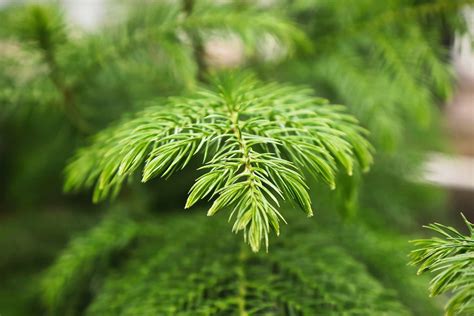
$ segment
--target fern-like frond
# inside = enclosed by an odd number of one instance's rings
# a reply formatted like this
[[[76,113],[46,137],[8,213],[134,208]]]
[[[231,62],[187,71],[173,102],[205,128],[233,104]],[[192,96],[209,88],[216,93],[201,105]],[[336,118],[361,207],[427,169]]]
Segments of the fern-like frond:
[[[469,231],[469,235],[464,235],[454,228],[437,223],[431,224],[425,227],[439,233],[442,238],[438,237],[429,239],[413,240],[413,244],[419,248],[411,252],[411,264],[419,266],[418,273],[420,274],[428,271],[436,274],[431,281],[430,286],[431,297],[445,293],[453,293],[445,308],[449,315],[472,315],[474,312],[474,224],[471,223],[463,216],[464,221]]]
[[[81,150],[67,168],[66,190],[95,186],[94,200],[99,201],[110,195],[116,195],[124,181],[142,168],[142,181],[145,182],[155,177],[168,177],[186,166],[193,157],[202,153],[204,174],[199,177],[189,193],[186,209],[205,198],[215,199],[207,215],[212,215],[224,208],[232,208],[231,217],[235,218],[234,232],[242,231],[254,251],[259,250],[262,239],[268,247],[268,236],[272,228],[278,235],[281,216],[278,209],[281,200],[295,201],[308,215],[312,216],[311,201],[304,178],[305,172],[317,178],[321,178],[334,187],[336,170],[341,167],[350,175],[358,162],[366,170],[372,162],[371,147],[364,137],[365,131],[352,116],[345,114],[342,106],[330,105],[326,101],[313,96],[312,91],[304,88],[274,84],[262,84],[248,76],[229,75],[216,79],[214,84],[215,90],[200,89],[194,96],[187,98],[171,98],[165,104],[147,109],[131,120],[125,121],[98,134],[91,146]]]

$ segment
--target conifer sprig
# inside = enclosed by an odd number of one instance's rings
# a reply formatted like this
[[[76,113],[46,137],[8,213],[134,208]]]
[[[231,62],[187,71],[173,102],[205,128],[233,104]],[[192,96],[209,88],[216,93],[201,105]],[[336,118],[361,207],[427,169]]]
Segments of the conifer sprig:
[[[453,294],[450,299],[445,308],[448,315],[472,315],[474,312],[474,224],[470,222],[463,216],[464,221],[469,231],[469,235],[464,235],[454,228],[437,223],[431,224],[425,227],[440,234],[442,238],[436,237],[429,239],[414,240],[413,243],[419,248],[411,252],[411,265],[419,265],[418,274],[429,271],[436,274],[430,282],[430,295],[434,296],[450,292]]]
[[[311,217],[311,200],[305,180],[305,173],[325,181],[334,188],[337,169],[341,167],[350,175],[356,163],[366,170],[372,162],[371,147],[364,137],[365,131],[352,116],[346,114],[341,106],[331,105],[325,100],[314,97],[309,89],[272,83],[262,84],[250,76],[226,75],[213,80],[214,90],[199,89],[194,96],[169,99],[165,104],[148,108],[133,119],[120,123],[98,134],[90,146],[81,150],[67,168],[66,190],[94,186],[94,201],[100,201],[108,196],[117,194],[123,182],[138,170],[143,168],[141,181],[145,182],[155,177],[168,177],[185,167],[194,156],[201,154],[203,161],[203,173],[192,187],[185,207],[189,208],[201,199],[208,198],[214,201],[208,212],[209,217],[224,208],[232,209],[230,217],[235,220],[233,232],[244,231],[244,235],[254,251],[258,251],[263,239],[268,248],[268,237],[272,229],[279,234],[279,221],[284,219],[278,210],[281,200],[294,201]]]

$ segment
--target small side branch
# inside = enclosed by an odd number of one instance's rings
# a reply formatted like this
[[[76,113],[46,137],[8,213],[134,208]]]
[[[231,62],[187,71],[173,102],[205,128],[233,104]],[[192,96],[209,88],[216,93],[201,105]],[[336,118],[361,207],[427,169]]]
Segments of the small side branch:
[[[57,63],[55,55],[50,46],[46,45],[40,45],[41,51],[42,49],[43,58],[49,69],[49,77],[51,81],[55,87],[61,95],[62,99],[62,109],[69,122],[78,130],[84,133],[88,133],[90,130],[90,126],[81,116],[75,103],[75,101],[72,87],[68,86],[65,82],[62,74]]]
[[[188,35],[190,39],[193,50],[194,58],[196,62],[197,66],[197,80],[201,82],[206,82],[207,65],[205,59],[205,49],[204,44],[200,35],[197,30],[188,30]],[[185,14],[186,18],[190,16],[193,12],[195,4],[195,0],[183,0],[182,8]]]

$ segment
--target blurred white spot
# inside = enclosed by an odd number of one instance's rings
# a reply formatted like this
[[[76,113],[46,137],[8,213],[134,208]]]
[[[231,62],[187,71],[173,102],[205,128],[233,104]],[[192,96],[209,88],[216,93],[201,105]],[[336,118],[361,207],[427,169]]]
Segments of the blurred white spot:
[[[76,25],[86,30],[91,31],[97,29],[103,22],[105,17],[106,11],[106,4],[107,0],[63,0],[62,3],[65,10],[67,16],[72,25]]]
[[[459,189],[474,190],[474,158],[466,156],[450,156],[439,154],[432,154],[425,164],[423,178],[430,183],[437,184],[445,187]]]

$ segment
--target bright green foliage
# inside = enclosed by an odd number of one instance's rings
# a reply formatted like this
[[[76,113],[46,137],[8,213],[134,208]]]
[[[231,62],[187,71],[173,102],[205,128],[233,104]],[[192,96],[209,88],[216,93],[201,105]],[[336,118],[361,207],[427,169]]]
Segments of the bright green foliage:
[[[138,235],[134,244],[118,264],[108,268],[106,273],[92,271],[86,278],[90,280],[99,274],[101,282],[96,282],[91,301],[85,305],[85,315],[297,315],[414,315],[414,305],[407,305],[398,296],[393,288],[376,279],[366,266],[337,242],[339,233],[324,229],[324,224],[319,225],[294,214],[289,215],[292,225],[287,225],[288,235],[275,242],[270,253],[254,254],[241,244],[236,236],[226,233],[227,228],[224,221],[213,221],[198,214],[183,214],[178,210],[170,214],[147,218],[145,223],[137,224],[154,226],[153,231]],[[81,288],[75,287],[76,292],[62,302],[65,306],[81,292]],[[428,303],[428,299],[420,298],[415,304],[419,308]],[[360,233],[354,232],[351,238],[356,239],[362,237]],[[360,251],[368,251],[369,246],[359,245]],[[43,287],[47,288],[48,284],[46,277]],[[386,270],[385,274],[391,274],[391,270]],[[69,249],[68,254],[74,253]]]
[[[429,239],[414,240],[413,243],[419,248],[411,252],[411,264],[420,266],[418,272],[420,274],[428,271],[436,274],[431,281],[430,286],[430,295],[433,296],[451,292],[452,294],[445,308],[448,315],[472,315],[474,312],[474,224],[471,223],[463,216],[464,221],[469,231],[469,235],[464,235],[454,228],[437,223],[426,226],[428,228],[440,234],[442,238],[437,237]]]
[[[297,47],[304,47],[307,43],[306,37],[293,23],[276,12],[262,9],[252,5],[239,5],[234,3],[218,4],[214,1],[160,1],[138,5],[134,0],[129,13],[96,33],[73,36],[62,15],[56,7],[43,5],[13,6],[3,14],[5,20],[0,31],[0,39],[7,48],[4,54],[0,51],[0,64],[5,58],[34,59],[35,73],[26,76],[15,67],[16,72],[10,71],[0,75],[0,80],[6,74],[7,85],[0,87],[0,102],[3,107],[24,107],[38,99],[49,107],[61,110],[73,126],[83,132],[88,132],[117,109],[117,103],[121,105],[118,109],[132,108],[137,101],[146,99],[152,93],[180,93],[184,90],[194,88],[207,67],[203,42],[211,38],[224,38],[232,36],[241,40],[248,55],[255,55],[260,47],[258,37],[266,35],[273,37],[289,54]],[[103,100],[95,93],[99,89],[114,101],[109,107],[110,100]],[[27,84],[35,89],[13,89]],[[127,92],[121,91],[123,86],[127,86]],[[124,99],[134,104],[124,104]],[[104,102],[107,106],[103,112]],[[7,53],[14,49],[13,54]]]
[[[132,221],[116,210],[113,214],[108,215],[99,225],[91,230],[88,234],[73,240],[66,251],[64,251],[54,264],[50,267],[42,282],[41,298],[44,305],[48,307],[50,313],[56,314],[65,308],[71,310],[79,307],[81,302],[70,298],[79,289],[83,288],[85,283],[94,281],[87,278],[94,273],[98,273],[102,269],[108,266],[109,262],[113,256],[126,248],[133,240],[137,234],[138,230],[138,226]],[[63,306],[64,300],[69,300],[68,306]]]
[[[111,194],[116,196],[124,180],[143,167],[142,182],[157,176],[168,177],[186,166],[193,157],[202,152],[205,173],[200,176],[189,192],[186,209],[205,198],[215,199],[207,215],[212,215],[224,208],[232,208],[230,218],[235,218],[234,232],[242,231],[254,251],[258,251],[263,238],[268,248],[268,236],[272,228],[279,235],[279,220],[283,218],[277,209],[280,199],[295,201],[308,216],[312,216],[311,201],[304,178],[305,170],[313,177],[325,180],[331,187],[335,187],[335,175],[339,165],[350,175],[353,171],[354,164],[360,163],[363,169],[367,169],[372,161],[369,144],[363,136],[365,132],[352,116],[345,114],[342,107],[328,104],[326,100],[315,98],[310,89],[274,84],[263,84],[247,76],[230,75],[215,79],[215,91],[203,89],[188,98],[172,98],[165,104],[146,109],[135,118],[116,125],[98,134],[91,146],[81,150],[67,168],[66,189],[95,186],[94,200],[99,201]]]
[[[20,204],[63,198],[60,194],[61,173],[67,159],[85,136],[103,128],[126,112],[141,110],[146,102],[159,96],[180,95],[194,88],[207,71],[208,63],[205,44],[209,40],[230,38],[242,42],[246,56],[258,60],[262,42],[257,39],[261,36],[275,39],[287,55],[304,46],[307,40],[302,32],[286,17],[270,8],[263,8],[250,3],[203,1],[107,1],[114,14],[111,20],[106,19],[105,25],[91,32],[84,32],[76,26],[70,25],[58,6],[52,4],[11,1],[0,9],[0,129],[1,138],[0,170],[6,182],[4,191],[11,208],[17,208]],[[42,186],[38,182],[46,182],[52,185]],[[32,192],[27,196],[19,192]]]
[[[32,312],[31,305],[38,293],[38,285],[36,281],[38,275],[51,264],[52,259],[66,246],[68,238],[89,227],[95,223],[95,215],[70,210],[50,208],[46,210],[36,208],[30,212],[22,212],[13,216],[3,216],[0,226],[0,273],[1,284],[0,289],[0,309],[4,315],[19,316],[37,314],[36,312]]]
[[[68,167],[67,189],[94,188],[95,201],[117,194],[123,183],[139,175],[145,181],[174,174],[173,180],[153,191],[163,180],[126,191],[120,198],[128,210],[135,210],[146,218],[128,218],[120,214],[108,214],[101,224],[72,242],[37,286],[42,304],[51,315],[334,315],[436,315],[440,312],[426,294],[427,280],[416,277],[406,262],[407,237],[400,234],[401,228],[412,227],[437,202],[406,183],[406,175],[414,175],[421,159],[412,153],[430,146],[436,137],[428,128],[437,114],[435,104],[447,100],[453,87],[447,47],[455,31],[462,31],[458,9],[473,0],[333,0],[253,1],[119,1],[125,8],[111,23],[91,34],[70,28],[55,7],[14,5],[0,11],[0,116],[2,183],[7,185],[6,195],[15,203],[36,196],[46,201],[43,190],[54,193],[53,203],[72,201],[58,195],[58,179],[65,162],[86,134],[99,130],[126,112],[133,112],[152,102],[152,107],[99,133],[90,146],[81,150]],[[319,95],[346,105],[370,132],[378,151],[377,164],[367,180],[357,169],[366,169],[372,161],[366,133],[342,108],[315,97],[310,89],[287,85],[262,83],[246,77],[211,82],[209,89],[194,89],[207,81],[206,73],[214,73],[205,45],[216,38],[242,42],[245,54],[243,64],[260,72],[261,77],[310,85]],[[185,203],[181,193],[191,186],[187,208],[209,198],[214,203],[208,212],[212,215],[225,207],[254,250],[268,242],[268,233],[281,229],[285,236],[273,240],[271,253],[251,253],[221,220],[202,217],[203,208],[189,214],[171,210]],[[293,202],[311,215],[311,198],[319,211],[313,220],[300,216],[285,202]],[[14,278],[6,272],[18,292],[30,282],[30,275]],[[333,186],[337,182],[339,191],[333,194],[321,183],[308,189],[314,177]],[[271,58],[266,59],[267,45],[276,42]],[[37,264],[25,254],[14,260]],[[291,224],[280,227],[280,211]],[[285,61],[284,65],[266,64],[264,60]],[[43,251],[31,238],[23,242]],[[338,213],[347,213],[345,221],[338,220]],[[197,174],[191,169],[203,161]],[[151,208],[160,212],[156,217],[148,212]],[[14,305],[0,296],[0,303]],[[298,22],[309,38],[294,25]],[[42,314],[36,308],[27,314]],[[16,261],[3,260],[10,267]],[[171,95],[187,97],[165,99]]]
[[[0,31],[0,65],[5,64],[5,73],[0,73],[0,104],[2,111],[0,118],[7,115],[28,113],[38,111],[60,111],[73,128],[83,133],[90,133],[126,110],[134,109],[140,102],[158,94],[178,93],[195,87],[199,78],[207,69],[203,41],[213,38],[224,38],[231,36],[241,39],[248,55],[254,55],[259,48],[258,36],[267,35],[276,39],[289,54],[297,47],[304,47],[306,39],[303,33],[288,20],[272,11],[263,10],[251,5],[221,4],[205,1],[197,1],[188,9],[179,1],[159,1],[155,3],[144,3],[140,6],[135,2],[127,15],[96,33],[90,34],[73,35],[58,8],[44,5],[14,6],[2,12],[2,27]]]
[[[231,35],[236,35],[241,38],[246,48],[247,52],[253,53],[260,48],[259,42],[261,41],[263,35],[270,35],[291,53],[296,47],[303,48],[308,44],[306,35],[292,22],[280,12],[259,6],[242,3],[230,1],[226,4],[216,5],[216,1],[195,1],[196,3],[191,13],[183,23],[183,27],[188,30],[196,29],[200,31],[203,38],[212,36],[225,37]]]
[[[297,0],[291,7],[295,20],[298,20],[311,39],[314,47],[311,54],[298,59],[293,59],[283,68],[282,77],[288,80],[292,78],[297,82],[311,82],[324,96],[349,105],[351,110],[371,132],[376,146],[394,152],[406,145],[418,129],[427,129],[437,119],[437,112],[434,104],[445,101],[451,96],[453,83],[447,40],[451,40],[455,31],[462,32],[463,19],[460,10],[465,5],[474,3],[472,0],[440,0],[428,1],[406,0],[352,0],[346,1],[324,0]],[[272,76],[273,67],[262,71],[264,76]]]
[[[378,227],[378,229],[371,228],[361,221],[355,221],[355,223],[332,223],[326,233],[333,235],[335,240],[343,246],[348,253],[359,261],[370,271],[371,275],[378,279],[386,288],[393,289],[401,301],[416,315],[439,315],[439,310],[434,306],[426,303],[428,299],[426,294],[427,278],[418,279],[413,277],[406,277],[414,274],[415,270],[406,264],[407,258],[407,254],[411,250],[407,242],[408,236],[401,235],[384,226]],[[334,230],[332,227],[336,225],[342,229]]]

